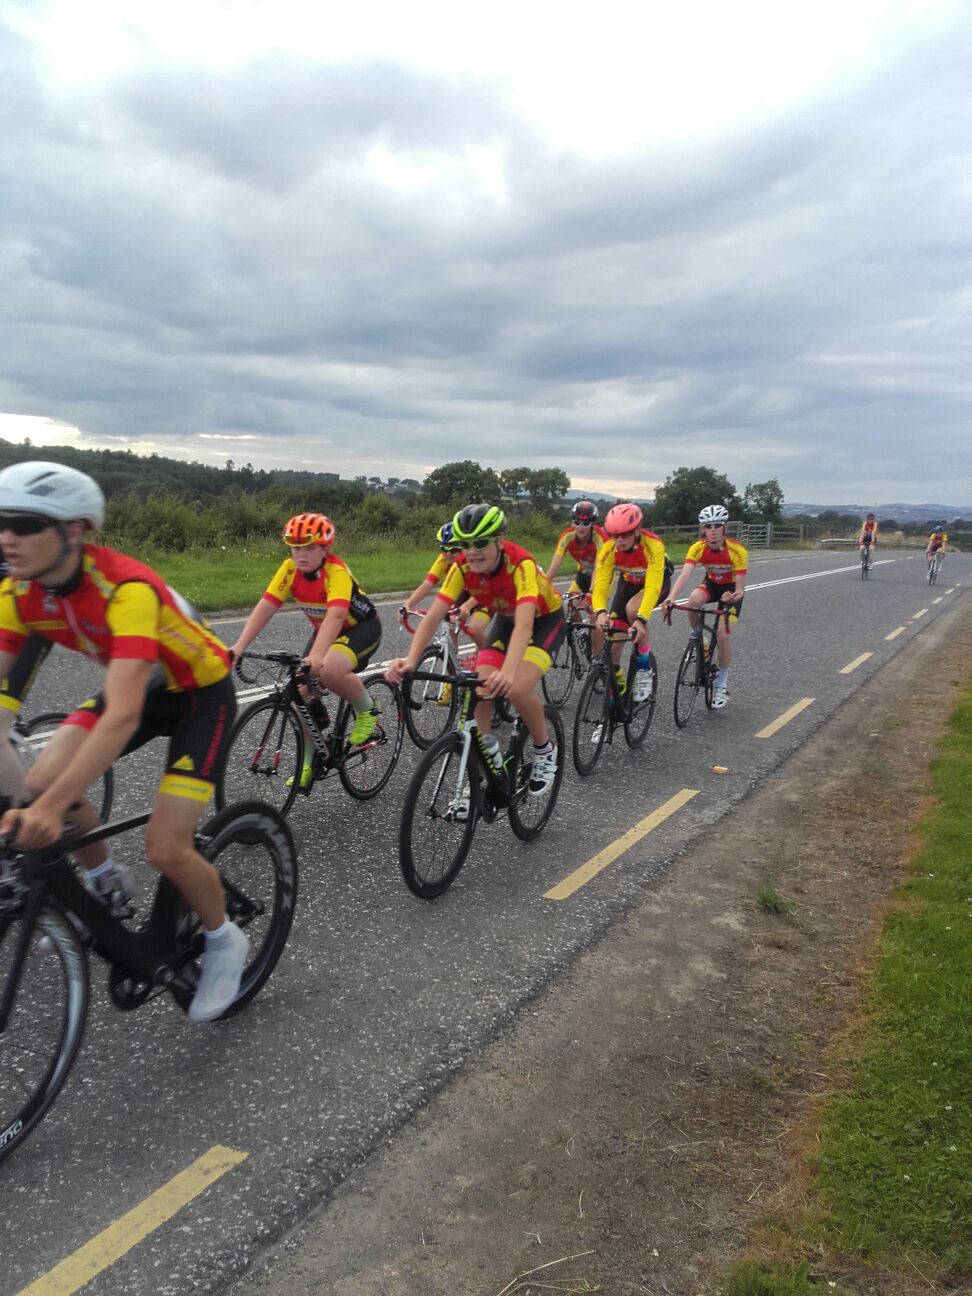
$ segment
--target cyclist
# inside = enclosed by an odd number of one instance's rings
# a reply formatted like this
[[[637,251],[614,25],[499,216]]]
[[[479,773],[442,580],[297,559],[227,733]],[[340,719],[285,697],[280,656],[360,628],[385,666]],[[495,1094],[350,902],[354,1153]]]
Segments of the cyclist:
[[[540,797],[554,782],[559,752],[549,741],[543,707],[536,689],[565,633],[561,599],[527,550],[503,537],[506,515],[498,508],[486,503],[468,505],[456,513],[452,521],[454,537],[463,545],[463,554],[452,566],[433,605],[416,632],[407,657],[391,661],[385,675],[389,682],[400,683],[407,671],[417,669],[422,654],[451,604],[464,591],[491,614],[484,648],[477,658],[477,670],[488,698],[477,705],[476,718],[494,768],[501,765],[499,745],[491,730],[492,698],[508,696],[529,730],[534,742],[529,793]]]
[[[602,631],[611,623],[616,630],[630,627],[636,654],[636,671],[633,696],[635,702],[645,701],[651,696],[653,684],[649,651],[648,620],[653,609],[667,593],[673,568],[666,556],[663,542],[656,534],[642,527],[643,511],[635,503],[620,503],[611,508],[605,517],[605,529],[609,538],[600,551],[595,568],[592,604],[598,626]],[[614,645],[615,670],[619,669],[621,643]],[[611,599],[611,584],[616,570],[620,576]]]
[[[742,607],[748,564],[748,554],[743,546],[725,536],[729,515],[723,504],[705,506],[698,515],[703,537],[689,548],[683,568],[676,579],[665,604],[668,610],[675,603],[681,590],[696,576],[698,567],[704,568],[703,581],[692,590],[687,601],[692,608],[698,608],[711,601],[732,606],[732,619],[738,619]],[[718,633],[718,672],[714,682],[712,706],[717,709],[727,707],[729,698],[728,675],[732,660],[732,649],[728,622],[720,618]],[[701,637],[697,613],[690,610],[689,617],[693,637]]]
[[[399,618],[403,626],[407,624],[408,617],[445,577],[453,563],[457,560],[463,548],[454,538],[452,524],[450,519],[437,530],[437,541],[440,552],[433,562],[423,582],[412,592],[399,609]],[[479,649],[484,646],[487,614],[476,606],[475,600],[466,598],[462,593],[454,604],[458,608],[461,627]]]
[[[356,715],[348,740],[355,746],[365,743],[376,728],[378,709],[358,674],[377,649],[383,633],[375,605],[360,588],[346,563],[331,551],[336,529],[327,516],[310,512],[296,515],[287,522],[281,536],[291,555],[282,563],[228,653],[235,661],[263,630],[286,600],[293,598],[313,628],[305,652],[305,664],[322,685],[350,703]],[[313,780],[313,744],[308,744],[298,786],[307,791]]]
[[[862,562],[868,552],[870,546],[876,546],[879,526],[875,516],[873,512],[869,512],[863,522],[859,538],[859,551]]]
[[[236,998],[249,947],[247,935],[227,919],[220,875],[194,848],[194,833],[211,794],[236,707],[225,647],[153,570],[129,557],[86,541],[85,534],[102,526],[105,502],[99,486],[83,472],[51,462],[24,462],[0,471],[0,538],[10,574],[0,587],[0,676],[5,676],[32,633],[97,660],[106,668],[103,689],[69,716],[25,778],[33,803],[4,812],[0,828],[27,849],[48,846],[60,838],[67,812],[80,828],[94,827],[98,816],[83,800],[84,791],[120,756],[163,734],[170,739],[166,766],[149,822],[146,841],[148,862],[169,879],[204,925],[206,939],[199,981],[188,1011],[191,1022],[209,1021],[221,1015]],[[100,843],[77,852],[85,887],[109,901],[131,898],[131,880]],[[13,713],[0,708],[0,724],[8,723]]]
[[[944,523],[934,525],[926,549],[926,558],[929,568],[935,559],[935,555],[940,551],[944,554],[948,540],[948,536],[944,531]]]
[[[16,717],[53,645],[41,636],[33,634],[28,637],[9,672],[0,682],[0,708],[10,712],[12,717]],[[24,769],[20,757],[9,743],[0,742],[0,785],[5,795],[15,801],[20,801],[26,798],[27,793],[24,781]],[[0,582],[8,575],[7,563],[0,557]]]
[[[564,531],[559,538],[546,572],[547,579],[553,584],[557,576],[564,558],[570,556],[578,566],[568,590],[568,594],[584,594],[589,605],[595,564],[600,552],[608,538],[605,530],[598,523],[599,514],[596,506],[591,501],[581,500],[574,504],[571,511],[571,526]],[[603,640],[602,632],[596,629],[591,636],[591,653],[596,656],[600,652]],[[575,622],[580,621],[581,613],[576,603],[571,610],[571,619]]]

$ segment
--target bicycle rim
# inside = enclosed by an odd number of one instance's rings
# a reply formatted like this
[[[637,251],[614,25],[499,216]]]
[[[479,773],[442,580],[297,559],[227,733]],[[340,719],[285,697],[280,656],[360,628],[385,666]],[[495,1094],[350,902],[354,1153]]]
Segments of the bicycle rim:
[[[549,667],[542,677],[541,686],[544,697],[549,704],[559,708],[565,705],[572,691],[575,677],[575,655],[572,645],[569,628],[565,634],[562,642],[553,656]]]
[[[458,704],[452,685],[426,680],[407,680],[403,687],[404,719],[411,741],[421,750],[427,750],[434,741],[452,727]],[[452,668],[446,651],[441,645],[431,645],[422,656],[418,669],[423,672],[445,673]]]
[[[223,886],[228,919],[244,930],[251,944],[237,997],[220,1019],[234,1016],[255,996],[270,976],[284,948],[291,927],[297,895],[298,879],[297,851],[289,827],[281,814],[262,802],[244,802],[226,806],[200,830],[203,856],[218,869]],[[201,948],[202,935],[197,917],[186,910],[178,935],[179,945]],[[175,999],[186,1009],[193,993],[198,964],[182,968],[181,984],[174,988]]]
[[[624,724],[625,739],[630,748],[636,749],[642,746],[646,738],[652,722],[656,704],[658,688],[658,676],[657,663],[653,652],[649,652],[652,676],[652,686],[650,696],[641,702],[634,702],[634,687],[638,672],[633,669],[629,671],[628,690],[628,709]]]
[[[30,765],[67,717],[67,712],[47,712],[34,717],[23,726],[24,737],[33,740],[20,750]],[[113,799],[113,770],[110,766],[100,778],[86,791],[86,798],[97,813],[99,822],[106,823],[110,815]]]
[[[684,728],[692,715],[702,683],[701,675],[702,665],[702,649],[700,640],[692,640],[685,648],[678,668],[674,696],[674,717],[677,727]]]
[[[514,790],[508,810],[510,825],[516,836],[524,841],[530,841],[537,837],[549,820],[557,800],[563,776],[565,754],[563,725],[559,713],[555,707],[548,705],[544,709],[548,740],[556,745],[558,756],[557,769],[551,786],[539,796],[530,795],[529,788],[532,763],[527,753],[533,746],[527,728],[521,724],[513,754]]]
[[[593,665],[583,685],[575,712],[572,740],[572,755],[575,768],[580,777],[587,777],[592,773],[599,759],[607,736],[612,692],[604,678],[604,667],[599,661]]]
[[[471,847],[479,811],[478,767],[473,752],[460,778],[461,759],[464,743],[461,733],[453,732],[437,740],[421,758],[406,793],[399,833],[399,862],[405,882],[417,897],[431,899],[443,893],[455,879]],[[465,819],[461,802],[466,800]]]
[[[339,768],[339,777],[347,792],[357,800],[367,800],[377,795],[385,787],[397,764],[401,753],[405,725],[401,695],[398,689],[379,677],[375,677],[366,682],[367,691],[379,709],[378,721],[371,737],[363,744],[347,751]],[[338,737],[340,749],[344,751],[355,716],[350,706],[345,712],[345,719]]]
[[[258,701],[242,712],[234,725],[222,772],[216,787],[216,806],[221,809],[237,802],[257,800],[265,802],[284,815],[289,811],[299,790],[299,777],[304,764],[305,740],[303,731],[295,710],[280,698],[271,698]]]
[[[23,964],[15,968],[15,953],[23,933],[24,914],[0,914],[0,998],[4,995],[16,972],[18,983],[6,1029],[0,1037],[0,1162],[20,1144],[48,1111],[67,1078],[81,1042],[88,1006],[88,971],[86,957],[74,928],[60,911],[45,905],[33,922]]]

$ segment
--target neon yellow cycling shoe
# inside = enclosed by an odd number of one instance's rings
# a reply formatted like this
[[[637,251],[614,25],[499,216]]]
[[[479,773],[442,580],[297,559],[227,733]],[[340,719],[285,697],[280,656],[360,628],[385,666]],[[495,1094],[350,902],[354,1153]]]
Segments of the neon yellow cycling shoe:
[[[451,683],[447,682],[441,685],[438,693],[437,704],[443,706],[447,706],[451,703],[452,697],[453,687]]]
[[[301,791],[308,791],[313,781],[313,764],[305,764],[302,768],[297,788]],[[286,780],[286,786],[289,788],[293,787],[295,780],[295,776],[292,776]]]
[[[379,711],[374,705],[371,710],[357,713],[354,724],[349,734],[348,739],[350,746],[359,746],[368,740],[374,732],[377,722]]]

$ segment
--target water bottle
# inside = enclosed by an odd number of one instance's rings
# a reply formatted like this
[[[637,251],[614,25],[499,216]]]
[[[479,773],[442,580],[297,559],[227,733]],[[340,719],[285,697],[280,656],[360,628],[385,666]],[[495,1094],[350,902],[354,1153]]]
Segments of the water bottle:
[[[487,734],[480,733],[480,747],[485,758],[494,772],[500,776],[503,772],[503,758],[499,743],[495,736],[491,733]]]

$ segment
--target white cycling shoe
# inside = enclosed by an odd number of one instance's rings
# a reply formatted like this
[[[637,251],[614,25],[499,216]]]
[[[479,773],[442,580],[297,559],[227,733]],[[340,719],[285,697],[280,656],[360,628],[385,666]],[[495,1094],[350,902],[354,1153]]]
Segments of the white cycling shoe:
[[[713,709],[723,709],[729,704],[729,691],[727,687],[720,688],[716,687],[713,691],[712,706]]]
[[[188,1019],[194,1023],[208,1022],[220,1017],[232,1004],[238,996],[242,974],[250,948],[250,940],[239,927],[232,925],[226,935],[215,944],[208,944],[203,953],[200,976],[195,993],[188,1009]]]
[[[558,749],[554,746],[548,753],[534,754],[532,761],[531,775],[528,787],[529,796],[539,797],[548,791],[555,781],[558,765]]]
[[[633,700],[637,705],[652,698],[654,675],[652,668],[638,669],[635,673],[633,689]]]

